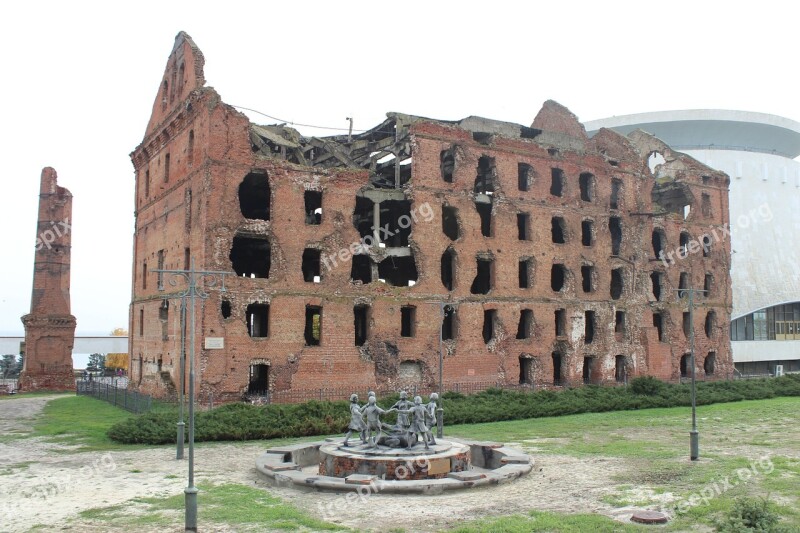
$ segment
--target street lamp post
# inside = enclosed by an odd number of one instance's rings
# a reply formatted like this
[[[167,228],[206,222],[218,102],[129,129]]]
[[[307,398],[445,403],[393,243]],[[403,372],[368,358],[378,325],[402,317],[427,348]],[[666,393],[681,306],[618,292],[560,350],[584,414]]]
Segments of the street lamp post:
[[[686,289],[677,289],[679,298],[683,298],[683,293],[688,293],[689,321],[690,354],[691,374],[691,399],[692,427],[690,431],[690,460],[695,461],[699,459],[699,432],[697,427],[696,414],[696,369],[694,343],[694,325],[693,321],[694,297],[694,293],[705,293],[705,290],[690,288]]]
[[[186,284],[186,288],[178,295],[184,300],[189,297],[190,331],[189,389],[188,394],[189,398],[188,415],[189,420],[188,437],[189,452],[188,463],[188,483],[185,491],[185,532],[197,532],[197,496],[198,490],[194,484],[194,415],[195,393],[195,298],[205,299],[209,297],[209,293],[203,288],[204,282],[210,288],[215,287],[219,281],[221,285],[220,291],[225,293],[225,276],[231,274],[228,272],[195,270],[194,259],[192,257],[189,270],[174,270],[158,269],[154,272],[171,274],[170,285],[177,286],[178,280],[183,280]],[[158,290],[164,290],[162,284]]]
[[[179,363],[180,370],[179,399],[179,420],[177,424],[177,437],[176,460],[184,459],[185,424],[184,419],[184,392],[185,386],[186,326],[186,296],[181,296],[180,319],[180,323],[181,345]]]

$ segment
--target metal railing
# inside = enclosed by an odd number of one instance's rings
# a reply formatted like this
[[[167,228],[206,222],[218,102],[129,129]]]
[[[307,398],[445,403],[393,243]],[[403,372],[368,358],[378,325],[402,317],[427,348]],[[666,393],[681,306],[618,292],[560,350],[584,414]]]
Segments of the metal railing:
[[[131,412],[136,413],[143,413],[149,411],[152,406],[152,397],[126,388],[117,387],[112,384],[86,380],[78,380],[76,383],[76,395],[88,395],[107,402]]]
[[[12,394],[16,392],[18,388],[18,378],[4,378],[0,380],[0,394]]]

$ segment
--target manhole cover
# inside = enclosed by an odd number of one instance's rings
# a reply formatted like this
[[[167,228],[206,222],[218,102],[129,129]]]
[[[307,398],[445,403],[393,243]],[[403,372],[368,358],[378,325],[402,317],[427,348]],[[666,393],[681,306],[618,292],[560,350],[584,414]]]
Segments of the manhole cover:
[[[646,511],[638,511],[634,513],[631,518],[631,521],[644,524],[660,524],[667,523],[668,519],[666,515],[662,513],[653,511]]]

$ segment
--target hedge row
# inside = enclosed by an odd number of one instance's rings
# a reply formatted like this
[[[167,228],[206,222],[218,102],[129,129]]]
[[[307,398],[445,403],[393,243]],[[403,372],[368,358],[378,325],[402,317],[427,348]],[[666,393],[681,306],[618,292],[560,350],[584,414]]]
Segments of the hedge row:
[[[444,393],[445,420],[448,425],[558,416],[582,413],[643,409],[647,408],[689,406],[691,401],[689,385],[672,385],[647,377],[633,379],[628,387],[602,387],[589,385],[560,391],[521,392],[493,389],[469,396],[456,393]],[[210,410],[196,413],[195,441],[250,440],[334,434],[345,432],[349,421],[348,402],[310,401],[305,403],[258,406],[243,404],[229,404]],[[788,375],[783,377],[737,381],[701,382],[697,384],[697,405],[771,398],[781,396],[800,396],[800,375]],[[116,424],[107,431],[112,440],[123,443],[163,444],[173,442],[176,434],[177,410],[163,410],[132,417]],[[396,402],[397,396],[380,398],[379,403],[386,408]],[[392,423],[394,415],[388,415],[385,421]]]

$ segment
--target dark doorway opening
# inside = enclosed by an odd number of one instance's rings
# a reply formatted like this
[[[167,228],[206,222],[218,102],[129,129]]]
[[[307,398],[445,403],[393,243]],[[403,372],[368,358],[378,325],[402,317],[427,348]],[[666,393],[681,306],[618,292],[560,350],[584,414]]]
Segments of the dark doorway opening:
[[[269,391],[269,365],[265,364],[251,364],[249,368],[249,375],[248,394],[263,396],[267,395]]]

